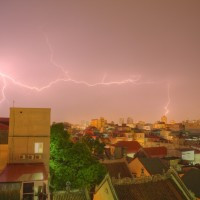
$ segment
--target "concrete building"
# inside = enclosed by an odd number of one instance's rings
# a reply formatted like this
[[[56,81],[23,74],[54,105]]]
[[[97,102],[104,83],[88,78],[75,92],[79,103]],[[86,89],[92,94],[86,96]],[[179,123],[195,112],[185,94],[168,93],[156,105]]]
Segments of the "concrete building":
[[[101,130],[106,126],[107,122],[107,120],[106,120],[102,117],[98,118],[100,119],[92,119],[90,125],[95,127],[99,130]]]
[[[166,125],[167,123],[167,117],[165,115],[161,117],[161,122],[165,123]]]
[[[173,140],[173,136],[171,131],[166,130],[162,130],[160,133],[160,136],[165,139],[171,141]]]
[[[128,117],[127,120],[127,124],[133,124],[133,119],[130,117]]]
[[[141,146],[144,146],[145,142],[145,134],[143,133],[134,133],[133,135],[133,139],[139,143],[140,143]]]
[[[50,136],[50,109],[40,108],[11,108],[10,111],[9,140],[8,138],[9,152],[9,156],[8,163],[36,163],[40,162],[44,163],[48,172],[49,160]]]
[[[119,121],[119,125],[121,125],[125,123],[125,122],[124,118],[120,118]]]
[[[21,197],[19,199],[38,199],[38,195],[43,195],[43,197],[48,197],[48,176],[49,172],[50,142],[50,108],[11,108],[10,113],[8,145],[8,162],[2,173],[0,175],[0,182],[3,188],[7,188],[6,191],[8,191],[6,198],[10,200],[12,192],[12,187],[15,188],[16,195]],[[0,193],[0,199],[4,193]]]

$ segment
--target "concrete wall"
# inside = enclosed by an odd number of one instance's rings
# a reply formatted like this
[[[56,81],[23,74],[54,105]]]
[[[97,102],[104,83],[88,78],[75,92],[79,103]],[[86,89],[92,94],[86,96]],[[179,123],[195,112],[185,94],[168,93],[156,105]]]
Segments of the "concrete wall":
[[[9,137],[9,163],[33,163],[42,162],[46,165],[48,165],[49,159],[50,140],[50,138],[48,137]],[[28,159],[28,155],[38,155],[34,153],[35,148],[35,143],[43,143],[43,153],[41,154],[42,158],[40,159]],[[20,155],[21,155],[24,154],[27,156],[26,159],[20,159]]]
[[[49,167],[50,133],[50,109],[46,108],[10,108],[10,115],[9,136],[8,140],[9,152],[9,157],[8,162],[11,163],[41,163],[41,162],[45,164],[47,171]],[[39,155],[35,152],[35,143],[43,143],[43,151],[44,152],[40,153],[41,157],[40,159],[35,158]],[[26,155],[24,159],[20,158],[20,155]],[[33,159],[29,159],[29,155],[33,155]]]
[[[8,145],[4,144],[1,144],[0,147],[0,174],[2,170],[3,170],[7,163],[8,159]]]
[[[10,108],[10,116],[9,133],[9,137],[14,136],[49,136],[50,132],[50,109],[46,108]]]
[[[112,192],[109,184],[108,181],[105,181],[99,190],[94,194],[94,198],[92,199],[97,200],[115,200],[115,199]]]
[[[143,172],[145,176],[150,176],[150,175],[143,165],[142,164],[138,159],[139,158],[135,158],[134,160],[129,163],[129,168],[132,174],[136,175],[136,177],[140,177],[142,172],[142,168],[143,170]]]

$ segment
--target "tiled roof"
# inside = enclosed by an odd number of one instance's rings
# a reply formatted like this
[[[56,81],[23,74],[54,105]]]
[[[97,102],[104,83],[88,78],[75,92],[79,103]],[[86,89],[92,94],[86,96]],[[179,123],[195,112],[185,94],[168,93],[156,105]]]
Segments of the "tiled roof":
[[[2,124],[9,125],[9,118],[6,118],[0,117],[0,123]]]
[[[0,124],[0,130],[4,130],[8,131],[9,127],[8,125],[1,123]]]
[[[200,198],[200,169],[192,169],[190,170],[183,175],[182,178],[183,181],[189,190],[190,190],[194,193],[196,197]]]
[[[132,175],[130,171],[126,162],[124,161],[117,161],[113,162],[103,163],[103,164],[106,168],[111,178],[113,177],[118,178],[120,177],[121,178],[129,177],[132,178]]]
[[[0,182],[18,182],[25,181],[42,180],[46,180],[48,179],[48,175],[45,169],[45,167],[43,163],[34,163],[30,164],[8,164],[1,174],[0,175]]]
[[[167,180],[162,180],[153,182],[149,182],[136,184],[126,184],[114,185],[115,190],[117,194],[119,200],[185,200],[187,199],[182,193],[180,190],[171,179],[165,179]]]
[[[167,155],[167,148],[165,147],[146,147],[148,148],[143,148],[143,149],[148,156],[151,157],[162,156],[163,157]]]
[[[115,144],[114,145],[114,146],[119,147],[121,147],[126,148],[126,152],[129,153],[136,153],[141,147],[141,145],[136,141],[119,141]]]
[[[87,200],[91,199],[89,197],[89,195],[87,195],[85,190],[80,190],[82,191],[71,191],[55,192],[53,195],[53,200]]]
[[[138,158],[139,160],[143,165],[148,172],[152,175],[159,174],[163,174],[164,171],[165,173],[168,169],[168,167],[160,160],[162,159],[156,158]]]

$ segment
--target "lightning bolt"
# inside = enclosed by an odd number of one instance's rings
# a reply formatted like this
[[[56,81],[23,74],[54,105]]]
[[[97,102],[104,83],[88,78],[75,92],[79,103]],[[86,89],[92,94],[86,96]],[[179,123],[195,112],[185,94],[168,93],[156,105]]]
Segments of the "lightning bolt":
[[[61,70],[63,74],[67,76],[69,79],[68,73],[63,66],[57,63],[54,59],[54,51],[52,46],[47,35],[43,32],[44,37],[48,48],[50,53],[50,63],[54,66]]]
[[[2,78],[1,76],[3,84],[2,85],[2,91],[1,89],[2,99],[0,101],[0,105],[4,100],[5,102],[6,96],[5,95],[5,91],[7,84],[6,85],[6,80],[3,76]]]
[[[167,87],[167,96],[168,100],[166,105],[164,109],[165,109],[165,116],[168,115],[169,111],[169,106],[171,101],[170,94],[170,85],[168,82]]]
[[[70,82],[74,84],[76,84],[83,85],[88,87],[105,86],[119,85],[130,84],[138,85],[149,84],[154,84],[157,82],[151,81],[140,81],[142,76],[138,75],[132,76],[132,78],[124,79],[126,80],[105,82],[106,74],[103,77],[101,82],[91,83],[84,81],[76,80],[71,78],[68,73],[63,66],[58,64],[54,59],[54,51],[52,46],[47,35],[45,34],[44,33],[45,41],[46,43],[50,53],[50,63],[61,71],[64,76],[64,78],[60,78],[56,79],[41,87],[38,87],[25,84],[17,80],[9,75],[2,72],[0,72],[0,76],[2,80],[2,86],[1,93],[2,99],[0,100],[0,104],[4,102],[6,99],[5,91],[8,84],[7,82],[9,81],[18,86],[23,88],[37,92],[40,92],[46,89],[48,89],[54,85],[59,83],[62,82]],[[169,83],[168,86],[168,102],[166,106],[165,107],[165,114],[168,114],[169,110],[168,109],[170,102],[169,87]]]

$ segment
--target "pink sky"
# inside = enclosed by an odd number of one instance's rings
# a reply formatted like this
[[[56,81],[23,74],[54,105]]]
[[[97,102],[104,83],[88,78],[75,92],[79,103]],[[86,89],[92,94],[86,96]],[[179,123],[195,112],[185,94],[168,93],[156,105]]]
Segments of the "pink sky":
[[[135,121],[139,120],[152,121],[158,120],[165,112],[165,107],[168,102],[167,82],[170,82],[170,90],[169,119],[174,119],[178,121],[185,119],[200,119],[200,78],[200,0],[168,0],[164,1],[156,0],[65,0],[52,1],[20,0],[15,1],[3,0],[0,4],[0,87],[2,91],[4,82],[6,86],[4,91],[6,99],[0,104],[0,116],[8,116],[9,108],[15,99],[15,107],[52,107],[52,121],[61,121],[78,122],[83,119],[87,120],[103,116],[109,120],[113,120],[117,122],[120,117],[132,117]],[[71,81],[65,82],[61,81],[44,90],[38,92],[14,84],[5,74],[13,78],[18,82],[29,86],[42,87],[59,78],[69,78],[63,73],[63,69],[68,72],[70,78],[77,81],[84,81],[90,84],[101,83],[104,76],[104,83],[141,77],[136,84],[131,83],[123,84],[99,85],[91,87],[84,84],[77,84]],[[0,93],[0,100],[4,95]]]

